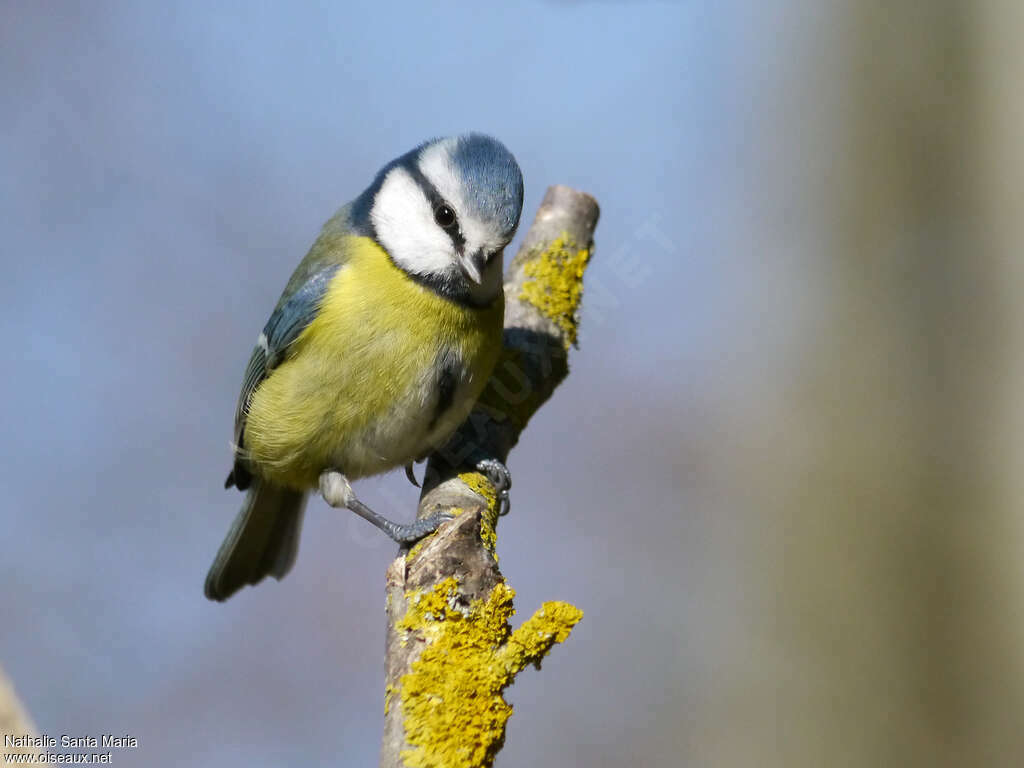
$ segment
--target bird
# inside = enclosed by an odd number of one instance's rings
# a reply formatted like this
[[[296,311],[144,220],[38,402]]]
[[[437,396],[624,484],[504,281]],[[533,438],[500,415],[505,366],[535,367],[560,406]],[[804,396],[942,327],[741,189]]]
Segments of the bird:
[[[426,141],[383,166],[368,187],[328,219],[309,251],[294,271],[258,338],[246,368],[234,416],[233,465],[224,486],[245,491],[244,501],[207,574],[205,597],[223,602],[244,586],[257,584],[269,575],[281,580],[295,563],[305,506],[310,493],[318,490],[330,506],[353,511],[405,545],[434,531],[449,515],[441,513],[405,525],[388,520],[357,499],[350,482],[404,466],[413,483],[412,465],[443,444],[468,415],[499,358],[503,328],[503,251],[517,231],[523,204],[523,177],[516,159],[499,140],[477,132]],[[508,470],[497,458],[481,457],[476,466],[494,481],[507,505]]]

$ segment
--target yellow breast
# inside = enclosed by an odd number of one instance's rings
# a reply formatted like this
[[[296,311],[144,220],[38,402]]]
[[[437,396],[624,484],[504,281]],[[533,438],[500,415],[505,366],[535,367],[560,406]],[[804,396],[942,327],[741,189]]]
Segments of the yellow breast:
[[[345,237],[343,244],[349,257],[328,286],[319,314],[295,341],[289,355],[258,388],[251,401],[245,432],[246,449],[257,473],[277,484],[300,488],[315,487],[320,471],[336,468],[354,479],[403,465],[429,451],[465,418],[491,372],[502,344],[503,297],[483,309],[462,306],[413,281],[368,237]],[[456,362],[459,376],[449,409],[438,419],[439,381],[441,361]]]

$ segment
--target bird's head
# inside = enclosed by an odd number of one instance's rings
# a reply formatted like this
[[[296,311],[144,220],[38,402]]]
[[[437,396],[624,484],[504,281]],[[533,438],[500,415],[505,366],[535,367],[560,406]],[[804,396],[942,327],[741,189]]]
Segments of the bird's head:
[[[497,140],[478,133],[429,141],[384,167],[374,185],[368,213],[375,236],[398,266],[415,277],[452,289],[475,301],[488,301],[501,290],[503,249],[511,241],[519,222],[523,200],[523,181],[520,169],[512,154]]]

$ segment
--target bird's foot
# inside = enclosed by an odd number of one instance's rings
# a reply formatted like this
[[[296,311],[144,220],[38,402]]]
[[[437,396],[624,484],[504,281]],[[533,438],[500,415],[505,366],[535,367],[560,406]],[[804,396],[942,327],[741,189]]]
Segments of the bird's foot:
[[[510,498],[509,491],[511,487],[511,476],[506,464],[494,458],[486,458],[479,461],[475,467],[478,471],[488,477],[495,489],[497,496],[499,516],[507,515],[510,510]]]
[[[319,479],[320,490],[323,497],[330,506],[338,508],[346,508],[363,518],[384,532],[397,543],[401,545],[408,545],[436,531],[441,524],[454,517],[451,513],[440,512],[409,524],[396,523],[380,515],[357,499],[348,480],[342,473],[330,470],[322,473]]]
[[[409,545],[435,532],[445,522],[454,518],[453,514],[446,512],[438,512],[427,517],[418,519],[412,523],[406,524],[398,524],[381,518],[384,524],[382,528],[396,543],[404,546]],[[363,516],[361,512],[355,512]]]

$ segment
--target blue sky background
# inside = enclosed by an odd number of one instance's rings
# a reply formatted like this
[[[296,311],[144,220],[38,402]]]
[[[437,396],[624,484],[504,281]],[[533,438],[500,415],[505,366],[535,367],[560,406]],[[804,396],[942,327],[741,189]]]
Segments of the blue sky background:
[[[6,342],[0,465],[3,608],[0,660],[43,733],[129,733],[141,746],[114,756],[120,766],[372,764],[378,751],[382,718],[383,576],[395,548],[363,521],[312,502],[296,568],[291,575],[216,606],[202,598],[202,579],[242,497],[223,491],[234,402],[251,345],[288,276],[326,218],[365,187],[379,166],[428,137],[472,130],[494,133],[517,155],[526,179],[524,232],[548,184],[564,183],[594,194],[603,208],[571,376],[532,423],[509,461],[515,480],[512,515],[501,523],[500,553],[522,617],[550,598],[573,601],[586,615],[568,643],[554,650],[540,673],[528,669],[506,696],[517,707],[498,765],[677,765],[703,727],[702,698],[734,631],[737,592],[728,507],[704,485],[731,439],[724,415],[749,395],[747,379],[766,376],[800,314],[800,282],[773,277],[772,261],[798,249],[790,235],[759,223],[800,171],[782,160],[779,94],[815,19],[766,4],[756,15],[725,3],[405,4],[397,7],[238,2],[154,4],[22,2],[0,9],[0,216],[4,226],[0,330]],[[359,484],[368,504],[398,517],[410,517],[418,494],[398,473]]]

